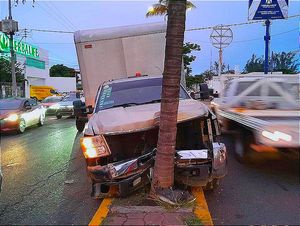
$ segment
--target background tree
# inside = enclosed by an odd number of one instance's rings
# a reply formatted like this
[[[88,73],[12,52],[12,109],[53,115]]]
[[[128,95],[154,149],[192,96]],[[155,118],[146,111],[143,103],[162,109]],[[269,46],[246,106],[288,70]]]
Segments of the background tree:
[[[274,53],[271,58],[271,63],[270,65],[274,72],[281,72],[285,74],[293,74],[298,73],[300,65],[295,52],[282,52],[278,53]],[[257,57],[254,53],[251,58],[247,62],[244,69],[244,73],[259,72],[263,72],[264,70],[264,58],[263,56],[259,57]]]
[[[183,45],[183,58],[184,68],[186,72],[186,76],[191,76],[192,74],[192,70],[191,66],[190,66],[193,61],[195,61],[196,57],[197,56],[191,55],[192,51],[200,51],[201,49],[200,45],[193,43],[188,42]]]
[[[245,66],[244,71],[245,73],[256,72],[263,72],[264,70],[264,62],[263,57],[259,57],[259,59],[254,53],[251,58],[251,59],[248,60]]]
[[[215,75],[218,75],[219,67],[219,62],[215,61],[213,64],[211,72],[212,71],[214,71]],[[225,66],[227,65],[224,63],[222,63],[221,74],[225,73],[226,67],[229,67],[229,65]]]
[[[298,59],[296,59],[297,55],[296,56],[296,52],[291,52],[285,53],[287,52],[280,52],[282,53],[277,53],[273,54],[272,58],[273,66],[273,71],[280,71],[284,73],[285,74],[294,74],[298,73],[298,69],[300,65]]]
[[[62,64],[56,64],[58,65],[53,65],[50,69],[50,77],[75,77],[75,69],[71,68],[68,67]]]
[[[1,57],[0,58],[0,82],[12,82],[11,65],[11,61],[8,59]],[[23,70],[20,63],[18,62],[16,62],[15,65],[16,74],[16,78],[17,82],[21,82],[25,79],[24,78]]]
[[[186,0],[170,0],[168,6],[168,17],[166,38],[165,59],[163,77],[163,81],[161,101],[160,121],[158,139],[156,159],[155,161],[153,178],[152,183],[152,193],[157,194],[162,194],[161,191],[169,191],[169,188],[173,186],[174,180],[174,161],[176,141],[177,125],[177,120],[179,100],[180,83],[183,47],[186,15]]]
[[[156,4],[153,4],[152,7],[149,8],[147,14],[146,12],[146,17],[153,16],[158,16],[167,15],[168,7],[170,0],[158,0],[160,1]],[[187,0],[186,6],[186,10],[196,8],[196,7],[192,2],[188,1]]]
[[[193,85],[203,83],[205,79],[205,77],[201,75],[197,75],[193,76],[186,76],[186,85],[188,89],[192,89]]]

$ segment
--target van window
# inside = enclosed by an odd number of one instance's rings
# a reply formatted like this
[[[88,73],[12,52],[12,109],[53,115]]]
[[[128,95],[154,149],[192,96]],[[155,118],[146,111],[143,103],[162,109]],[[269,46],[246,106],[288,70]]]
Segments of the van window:
[[[251,86],[255,83],[251,81],[247,81],[249,82],[239,82],[237,87],[236,94],[237,95],[239,95],[240,94],[250,86]],[[256,88],[252,91],[245,96],[260,96],[260,94],[261,86],[260,86]]]

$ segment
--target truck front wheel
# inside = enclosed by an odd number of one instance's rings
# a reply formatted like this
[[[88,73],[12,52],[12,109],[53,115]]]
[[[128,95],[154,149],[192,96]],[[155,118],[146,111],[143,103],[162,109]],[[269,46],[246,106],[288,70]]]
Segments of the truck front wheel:
[[[78,132],[82,132],[83,131],[85,126],[85,122],[80,120],[76,119],[76,127],[78,131]]]
[[[218,178],[214,178],[212,181],[208,182],[206,186],[205,185],[204,190],[209,191],[211,191],[215,189],[219,186],[219,180]]]

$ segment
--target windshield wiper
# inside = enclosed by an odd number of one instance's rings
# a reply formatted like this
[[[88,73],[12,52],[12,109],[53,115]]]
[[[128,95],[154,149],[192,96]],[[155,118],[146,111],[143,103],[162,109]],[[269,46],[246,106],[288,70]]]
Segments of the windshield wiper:
[[[160,103],[161,101],[161,99],[157,99],[153,100],[150,100],[152,101],[141,103],[143,104],[147,104],[156,103]]]
[[[161,101],[161,99],[155,99],[157,100],[152,100],[148,102],[136,103],[137,102],[127,103],[121,104],[113,106],[112,108],[121,107],[125,107],[123,108],[132,106],[141,105],[155,103],[160,103]]]
[[[120,107],[124,107],[123,108],[132,106],[139,105],[139,103],[123,103],[125,104],[121,104],[112,106],[112,108]]]

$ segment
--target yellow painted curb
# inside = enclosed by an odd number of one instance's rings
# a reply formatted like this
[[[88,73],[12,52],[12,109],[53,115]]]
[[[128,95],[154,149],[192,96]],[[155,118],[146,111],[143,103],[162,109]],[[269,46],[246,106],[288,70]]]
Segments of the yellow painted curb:
[[[111,204],[113,199],[111,198],[105,198],[103,200],[95,214],[89,224],[89,226],[96,226],[101,225],[102,222],[106,217],[109,211],[109,208]]]
[[[201,187],[192,187],[192,194],[195,196],[196,200],[195,199],[196,205],[194,209],[194,214],[200,219],[204,226],[205,225],[213,225],[213,223],[208,207],[203,191]]]

